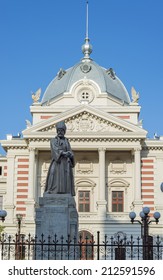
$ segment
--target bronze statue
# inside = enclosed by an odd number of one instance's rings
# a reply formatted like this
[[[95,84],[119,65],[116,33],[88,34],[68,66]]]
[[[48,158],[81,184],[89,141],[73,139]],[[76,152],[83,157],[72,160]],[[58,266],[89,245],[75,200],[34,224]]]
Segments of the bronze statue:
[[[66,132],[66,126],[64,122],[63,121],[56,124],[57,135],[55,138],[51,139],[50,146],[51,144],[51,152],[52,160],[48,171],[45,188],[45,192],[48,193],[61,194],[70,193],[73,197],[75,194],[74,185],[73,172],[72,168],[73,168],[75,164],[74,160],[74,156],[71,149],[68,139],[64,136]]]

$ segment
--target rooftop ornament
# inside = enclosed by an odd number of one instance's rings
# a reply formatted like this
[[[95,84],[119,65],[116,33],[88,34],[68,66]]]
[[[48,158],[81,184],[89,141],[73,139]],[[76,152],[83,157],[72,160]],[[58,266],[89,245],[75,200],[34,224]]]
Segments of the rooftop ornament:
[[[88,34],[88,2],[87,0],[86,11],[86,34],[85,43],[82,47],[82,51],[84,55],[84,59],[90,59],[90,55],[92,52],[92,46],[89,42],[90,40]]]

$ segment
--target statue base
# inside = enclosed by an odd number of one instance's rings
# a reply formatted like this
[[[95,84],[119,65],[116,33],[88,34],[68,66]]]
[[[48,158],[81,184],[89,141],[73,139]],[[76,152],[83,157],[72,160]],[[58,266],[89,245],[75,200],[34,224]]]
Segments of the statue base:
[[[67,243],[70,241],[73,243],[75,239],[78,240],[78,214],[76,208],[76,204],[74,198],[69,194],[50,194],[44,193],[44,196],[39,198],[39,206],[36,210],[36,234],[38,242],[41,240],[42,243],[47,245],[43,245],[44,247],[43,253],[44,257],[43,259],[61,259],[59,253],[60,249],[63,251],[62,245]],[[40,250],[36,255],[36,259],[41,259],[42,252],[41,254]],[[54,251],[54,246],[55,242],[57,242],[57,257]],[[62,255],[62,259],[66,259],[66,256]],[[47,254],[46,249],[48,252]]]

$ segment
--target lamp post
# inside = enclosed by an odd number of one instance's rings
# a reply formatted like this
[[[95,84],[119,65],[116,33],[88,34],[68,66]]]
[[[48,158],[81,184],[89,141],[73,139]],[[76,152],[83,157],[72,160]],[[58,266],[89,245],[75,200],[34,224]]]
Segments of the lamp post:
[[[132,225],[135,222],[137,222],[142,225],[141,226],[143,242],[143,259],[146,260],[150,259],[149,245],[149,224],[152,222],[156,222],[154,223],[158,224],[160,216],[161,216],[159,212],[156,212],[153,214],[154,220],[150,220],[150,216],[149,215],[150,211],[149,207],[144,207],[142,211],[140,213],[141,221],[139,220],[135,220],[136,216],[136,213],[134,212],[130,212],[129,215]]]
[[[21,259],[21,243],[20,245],[21,239],[20,241],[21,233],[21,224],[23,216],[22,214],[16,214],[16,218],[18,223],[18,232],[16,236],[17,236],[16,241],[16,259]]]
[[[21,228],[21,224],[23,216],[22,214],[16,214],[16,216],[18,224],[18,237],[20,240]]]
[[[4,222],[7,215],[7,212],[4,210],[0,210],[0,219],[3,223]]]

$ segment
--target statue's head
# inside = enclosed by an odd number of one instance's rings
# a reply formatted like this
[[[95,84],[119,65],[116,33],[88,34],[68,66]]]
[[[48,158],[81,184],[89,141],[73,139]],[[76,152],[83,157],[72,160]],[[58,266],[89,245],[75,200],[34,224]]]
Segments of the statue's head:
[[[64,121],[60,121],[62,122],[58,122],[56,125],[56,130],[59,137],[63,137],[66,132],[66,126]]]

